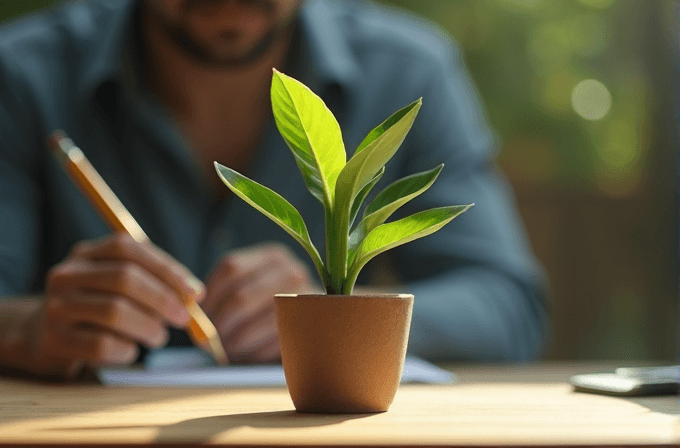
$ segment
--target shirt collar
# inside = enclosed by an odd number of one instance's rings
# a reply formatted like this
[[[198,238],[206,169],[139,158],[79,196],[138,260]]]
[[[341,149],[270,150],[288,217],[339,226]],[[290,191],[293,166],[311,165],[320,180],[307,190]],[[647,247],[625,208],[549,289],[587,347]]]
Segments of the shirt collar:
[[[93,60],[84,68],[81,93],[86,101],[92,98],[100,87],[108,81],[118,81],[122,80],[127,45],[132,43],[134,17],[139,1],[133,0],[122,0],[115,3],[116,6],[109,8],[100,6],[108,9],[106,18],[100,25],[100,38],[94,42],[93,46],[90,50]]]
[[[359,75],[358,65],[340,28],[336,12],[327,0],[305,0],[300,13],[301,45],[304,60],[300,75],[312,90],[320,93],[327,85],[336,84],[348,91]],[[134,41],[134,19],[139,0],[121,0],[116,7],[107,12],[107,21],[101,29],[101,37],[90,51],[94,58],[84,69],[82,91],[85,100],[90,99],[106,81],[115,81],[120,83],[124,82],[126,53]]]

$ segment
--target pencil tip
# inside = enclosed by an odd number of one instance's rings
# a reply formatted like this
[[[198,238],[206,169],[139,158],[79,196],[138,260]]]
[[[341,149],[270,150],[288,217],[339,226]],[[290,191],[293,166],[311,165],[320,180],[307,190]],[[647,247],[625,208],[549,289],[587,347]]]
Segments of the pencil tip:
[[[49,136],[47,140],[48,148],[52,151],[58,150],[60,146],[60,141],[67,136],[60,130],[56,130]]]
[[[203,349],[210,353],[217,363],[219,365],[224,366],[229,364],[229,360],[227,355],[221,343],[218,338],[209,338],[207,342],[204,344]]]

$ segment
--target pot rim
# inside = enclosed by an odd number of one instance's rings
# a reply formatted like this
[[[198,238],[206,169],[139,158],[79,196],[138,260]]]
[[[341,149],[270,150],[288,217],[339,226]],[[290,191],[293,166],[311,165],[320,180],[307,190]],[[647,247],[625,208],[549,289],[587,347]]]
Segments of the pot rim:
[[[321,297],[333,299],[348,298],[365,298],[388,299],[395,299],[407,300],[415,298],[413,294],[405,293],[385,293],[363,294],[359,294],[343,295],[339,294],[313,293],[308,293],[304,294],[275,294],[274,298],[317,298]]]

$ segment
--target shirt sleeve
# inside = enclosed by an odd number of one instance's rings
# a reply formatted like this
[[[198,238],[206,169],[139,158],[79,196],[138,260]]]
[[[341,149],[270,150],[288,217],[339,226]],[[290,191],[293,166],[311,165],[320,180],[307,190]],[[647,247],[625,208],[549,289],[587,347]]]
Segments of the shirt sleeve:
[[[38,170],[37,142],[38,138],[38,121],[31,116],[28,95],[24,95],[23,78],[15,70],[18,64],[8,61],[7,53],[3,52],[3,57],[0,61],[0,298],[9,295],[30,293],[37,268],[36,264],[40,233],[41,197],[39,183],[35,174]]]
[[[449,45],[440,57],[404,73],[404,79],[421,79],[423,106],[400,151],[405,153],[399,168],[403,176],[432,169],[441,163],[445,165],[440,175],[429,190],[403,207],[395,218],[406,216],[421,210],[443,206],[475,203],[473,207],[433,234],[394,249],[391,256],[403,282],[415,296],[409,347],[410,352],[430,359],[508,361],[520,361],[535,358],[540,354],[548,335],[547,281],[539,264],[532,253],[509,185],[493,162],[498,147],[497,140],[489,127],[473,84],[455,47]]]

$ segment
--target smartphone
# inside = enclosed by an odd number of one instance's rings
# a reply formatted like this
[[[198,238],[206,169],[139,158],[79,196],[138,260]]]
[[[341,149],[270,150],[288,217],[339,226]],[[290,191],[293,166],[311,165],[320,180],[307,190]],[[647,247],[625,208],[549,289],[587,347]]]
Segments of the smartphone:
[[[644,396],[670,394],[676,394],[680,392],[680,366],[665,366],[663,367],[628,368],[617,368],[614,373],[594,373],[574,375],[570,379],[570,384],[578,391],[620,396]]]

